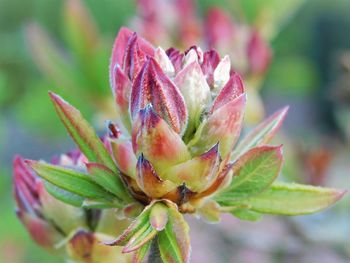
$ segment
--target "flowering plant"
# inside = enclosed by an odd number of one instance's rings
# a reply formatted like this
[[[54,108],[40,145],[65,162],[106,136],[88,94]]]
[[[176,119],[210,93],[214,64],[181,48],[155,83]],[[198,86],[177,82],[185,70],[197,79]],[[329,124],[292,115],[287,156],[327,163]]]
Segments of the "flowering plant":
[[[50,96],[61,120],[83,155],[81,161],[72,165],[29,160],[25,161],[42,180],[50,193],[56,198],[70,205],[87,209],[101,209],[116,210],[116,217],[133,220],[117,239],[105,239],[104,244],[111,246],[122,246],[122,253],[133,253],[133,262],[141,262],[157,256],[164,262],[190,262],[190,250],[189,228],[183,215],[192,214],[210,222],[219,222],[221,213],[229,213],[243,220],[258,220],[263,214],[294,215],[313,213],[328,207],[341,198],[346,191],[289,183],[275,182],[283,163],[282,146],[272,146],[268,144],[280,127],[288,108],[279,110],[239,140],[245,110],[246,96],[242,79],[231,67],[229,56],[221,58],[215,50],[203,51],[195,45],[183,52],[171,47],[166,51],[161,48],[155,48],[148,42],[126,28],[122,28],[115,41],[110,63],[110,80],[118,114],[115,120],[108,122],[108,135],[101,140],[78,110],[50,91]],[[47,221],[47,217],[33,213],[42,220]]]

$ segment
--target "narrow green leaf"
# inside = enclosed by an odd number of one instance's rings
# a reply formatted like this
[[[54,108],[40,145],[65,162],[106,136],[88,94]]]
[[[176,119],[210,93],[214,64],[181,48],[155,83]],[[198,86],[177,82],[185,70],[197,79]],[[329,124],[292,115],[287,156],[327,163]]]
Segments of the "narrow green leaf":
[[[190,252],[189,228],[181,213],[177,209],[175,205],[169,203],[169,209],[168,211],[169,215],[169,219],[165,229],[158,234],[158,245],[161,256],[164,263],[189,263]]]
[[[155,237],[158,232],[159,231],[155,230],[149,223],[147,224],[146,224],[136,233],[133,236],[129,241],[124,247],[122,251],[124,253],[129,253],[138,249],[150,241]]]
[[[252,211],[248,209],[240,208],[242,209],[236,209],[231,212],[231,214],[238,218],[242,220],[251,221],[256,222],[254,221],[258,221],[262,218],[262,214],[258,213],[259,212]]]
[[[109,194],[102,188],[94,182],[85,174],[69,169],[41,162],[26,160],[26,163],[41,177],[56,186],[65,190],[81,196],[89,198],[111,199],[114,197]]]
[[[146,207],[145,208],[142,212],[129,226],[119,237],[114,240],[110,241],[104,242],[106,245],[113,246],[124,246],[129,242],[132,237],[142,229],[146,229],[150,225],[149,218],[150,211],[153,204],[152,202],[151,204]]]
[[[91,162],[99,163],[103,164],[111,170],[116,173],[118,172],[117,168],[115,164],[107,150],[100,139],[87,121],[83,117],[79,111],[65,101],[59,96],[52,92],[48,92],[53,102],[57,112],[59,116],[73,140],[74,140],[82,152],[87,158]]]
[[[235,202],[261,193],[269,187],[279,174],[283,162],[282,151],[282,147],[262,146],[261,147],[257,147],[250,150],[238,159],[232,167],[234,177],[230,185],[217,195],[214,199],[220,202],[224,201],[226,203]]]
[[[92,180],[101,186],[106,190],[118,197],[119,199],[123,200],[132,201],[132,199],[126,189],[124,185],[119,178],[119,172],[118,174],[114,172],[105,166],[101,164],[95,163],[87,163],[86,166]]]
[[[132,263],[140,263],[144,262],[144,260],[149,252],[151,247],[151,245],[153,241],[150,241],[145,244],[139,249],[135,252],[132,259]]]
[[[82,206],[84,199],[85,198],[81,196],[65,190],[52,184],[47,181],[45,181],[45,189],[53,196],[57,199],[63,202],[73,206],[80,207]]]
[[[105,199],[91,199],[87,198],[87,200],[86,198],[82,204],[82,207],[88,209],[99,209],[116,208],[120,208],[124,206],[118,201],[117,202],[109,201]]]
[[[231,160],[236,160],[239,156],[243,154],[251,148],[254,147],[269,143],[279,129],[288,111],[289,107],[285,107],[280,110],[276,112],[265,120],[244,137],[244,139],[240,141],[231,156]]]
[[[342,198],[346,191],[342,190],[318,187],[311,186],[292,183],[291,184],[283,183],[275,183],[266,191],[260,195],[237,203],[247,205],[252,210],[260,213],[284,215],[300,215],[313,213],[324,209],[332,205],[337,201]]]

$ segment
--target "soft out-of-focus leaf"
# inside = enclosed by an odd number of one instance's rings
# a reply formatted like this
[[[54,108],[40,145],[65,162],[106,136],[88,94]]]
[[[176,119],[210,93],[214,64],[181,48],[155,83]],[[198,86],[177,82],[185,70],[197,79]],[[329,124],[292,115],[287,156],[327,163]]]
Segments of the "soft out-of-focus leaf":
[[[269,143],[270,141],[279,129],[288,111],[288,107],[286,107],[276,112],[265,120],[255,128],[246,135],[243,140],[239,142],[239,143],[232,154],[231,159],[236,160],[238,156],[245,153],[248,149],[265,144]]]
[[[31,237],[36,243],[45,248],[52,250],[52,247],[63,238],[62,234],[57,231],[53,226],[44,220],[40,218],[27,213],[21,210],[16,211],[18,217],[22,222],[28,230]]]
[[[53,79],[56,85],[70,90],[75,87],[76,87],[76,82],[77,80],[73,68],[68,60],[53,43],[40,26],[36,24],[30,24],[27,28],[27,37],[30,50],[33,58],[40,68],[43,73],[47,75],[51,79]]]
[[[40,201],[41,207],[41,211],[46,221],[51,222],[56,226],[60,228],[64,233],[69,233],[74,230],[78,228],[82,228],[87,227],[86,222],[86,215],[83,209],[68,205],[67,205],[48,193],[45,188],[43,180],[37,180],[36,183],[37,191]]]
[[[255,23],[257,27],[261,30],[263,34],[266,38],[271,39],[275,37],[281,29],[293,16],[298,9],[303,4],[305,0],[285,0],[287,1],[272,0],[262,1],[258,0],[239,0],[239,9],[247,19],[251,23]]]
[[[71,48],[74,52],[74,54],[78,55],[80,59],[85,59],[85,62],[88,62],[89,57],[93,55],[99,40],[98,31],[96,25],[88,11],[81,0],[65,0],[64,12],[65,32],[67,41]]]
[[[208,222],[211,223],[216,223],[220,221],[220,213],[221,215],[220,207],[218,204],[218,203],[213,200],[206,200],[204,204],[199,207],[198,212],[201,217],[202,218]]]
[[[259,213],[254,211],[249,210],[249,209],[240,208],[232,211],[231,214],[238,218],[242,220],[251,221],[256,222],[254,221],[258,221],[262,218],[262,214]]]
[[[69,104],[60,97],[54,93],[50,92],[50,96],[53,102],[57,112],[59,116],[66,128],[72,138],[90,162],[94,162],[103,164],[114,172],[118,172],[116,166],[104,145],[88,122],[86,121],[78,110]]]
[[[26,163],[41,177],[51,183],[65,190],[73,193],[79,195],[89,198],[93,198],[112,199],[113,197],[107,192],[88,177],[88,175],[69,169],[41,162],[27,160]]]
[[[161,256],[164,263],[188,263],[190,258],[190,247],[189,232],[189,228],[181,213],[177,209],[174,205],[171,204],[168,211],[169,215],[169,219],[168,223],[163,231],[159,232],[158,237],[158,245]]]
[[[308,185],[281,183],[275,183],[267,190],[261,194],[237,203],[237,204],[244,205],[251,210],[261,213],[284,215],[300,215],[313,213],[324,209],[330,206],[340,199],[344,195],[346,191],[342,190],[309,186]],[[233,203],[229,204],[233,206]]]
[[[297,56],[291,56],[287,57],[277,57],[272,64],[267,77],[266,82],[266,92],[276,93],[275,92],[284,96],[288,96],[303,97],[312,95],[316,90],[314,89],[320,86],[320,74],[317,70],[317,64],[310,59],[305,57]]]
[[[235,163],[232,168],[234,177],[230,185],[215,197],[218,202],[224,201],[226,204],[237,200],[241,200],[260,193],[269,187],[279,174],[283,162],[282,155],[282,150],[281,146],[277,147],[267,146],[260,146],[252,149],[240,157]]]
[[[83,263],[112,262],[125,263],[129,263],[131,258],[130,256],[122,253],[121,248],[105,246],[101,241],[111,237],[103,234],[88,232],[84,230],[80,230],[75,233],[71,237],[66,244],[66,250],[70,258],[76,262]]]

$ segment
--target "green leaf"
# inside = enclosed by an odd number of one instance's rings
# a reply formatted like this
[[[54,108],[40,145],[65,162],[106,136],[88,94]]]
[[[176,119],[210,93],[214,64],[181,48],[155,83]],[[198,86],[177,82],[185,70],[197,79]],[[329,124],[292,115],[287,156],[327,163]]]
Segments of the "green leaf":
[[[265,120],[255,128],[246,135],[243,140],[241,140],[235,149],[231,156],[231,160],[235,160],[241,155],[253,147],[261,146],[261,145],[269,143],[279,129],[288,111],[289,107],[285,107],[280,110],[276,112]]]
[[[233,172],[233,179],[230,185],[217,195],[214,199],[220,203],[224,201],[227,205],[232,202],[236,203],[237,200],[241,200],[261,193],[269,187],[279,174],[283,162],[282,151],[282,147],[262,146],[261,147],[257,147],[250,150],[238,159],[232,168]]]
[[[82,207],[88,209],[101,209],[116,208],[120,208],[124,206],[118,201],[116,202],[109,201],[105,199],[87,199],[89,198],[85,199],[83,203],[82,202]]]
[[[265,192],[255,197],[236,203],[246,205],[251,210],[261,213],[283,215],[300,215],[313,213],[324,209],[332,205],[341,198],[342,198],[346,191],[342,190],[318,187],[311,186],[292,183],[291,184],[283,183],[275,183]]]
[[[52,184],[47,181],[45,181],[45,188],[52,196],[61,201],[70,205],[78,207],[81,207],[83,203],[84,199],[85,198],[81,196],[65,190]]]
[[[169,214],[169,219],[165,229],[158,234],[158,245],[161,256],[164,263],[189,263],[190,252],[189,227],[184,219],[182,214],[177,210],[177,207],[169,202],[168,204],[169,208],[168,212]]]
[[[133,263],[140,263],[144,262],[144,260],[147,256],[148,252],[150,251],[151,245],[153,241],[150,241],[145,244],[139,249],[134,253],[132,260]]]
[[[92,180],[101,186],[106,190],[118,197],[119,199],[123,200],[132,201],[132,199],[124,186],[124,185],[119,178],[119,173],[116,173],[111,170],[105,166],[101,164],[95,163],[87,163],[86,166],[90,175]]]
[[[145,224],[142,228],[138,230],[124,247],[122,251],[124,253],[129,253],[136,250],[140,248],[144,245],[149,242],[157,235],[158,231],[151,226],[149,222],[148,224]]]
[[[149,216],[153,203],[152,203],[143,209],[142,213],[129,225],[129,226],[119,237],[114,240],[106,242],[103,242],[107,245],[114,246],[125,246],[133,237],[135,235],[141,230],[143,229],[145,231],[150,225]]]
[[[26,160],[26,163],[42,178],[56,186],[65,190],[84,197],[91,198],[109,199],[113,199],[113,196],[111,195],[98,185],[94,182],[85,174],[78,172],[74,170],[68,169],[58,166],[47,164],[48,163]]]
[[[262,214],[259,213],[254,211],[249,210],[249,209],[240,208],[232,211],[231,214],[238,218],[242,220],[251,221],[255,222],[256,221],[260,220],[262,218]]]
[[[93,129],[89,124],[83,117],[79,111],[65,101],[59,96],[52,92],[48,92],[53,102],[57,112],[59,116],[73,140],[74,140],[82,152],[87,158],[90,162],[99,163],[103,164],[111,170],[116,173],[118,172],[117,168],[115,164],[104,145]],[[121,180],[122,179],[118,178],[118,179],[122,185]]]

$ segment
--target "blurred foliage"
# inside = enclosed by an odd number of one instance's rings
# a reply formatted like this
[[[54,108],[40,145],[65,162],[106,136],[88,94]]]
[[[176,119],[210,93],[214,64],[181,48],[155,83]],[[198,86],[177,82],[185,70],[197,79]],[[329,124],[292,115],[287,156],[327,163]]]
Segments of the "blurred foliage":
[[[31,0],[24,3],[16,0],[12,1],[0,0],[0,14],[1,20],[0,35],[3,47],[0,52],[0,107],[15,109],[16,115],[19,120],[43,135],[47,134],[54,135],[62,134],[62,129],[56,120],[50,103],[47,96],[47,89],[55,90],[81,109],[83,113],[89,117],[95,116],[98,107],[105,104],[104,98],[109,97],[108,68],[108,60],[113,38],[119,27],[127,21],[132,14],[134,4],[130,1],[83,1],[92,13],[92,20],[96,17],[96,26],[91,20],[86,24],[78,24],[86,19],[79,17],[80,11],[73,7],[68,11],[66,3],[72,3],[76,1],[55,1]],[[37,70],[32,58],[36,59],[45,74],[44,78]],[[29,43],[25,33],[31,30],[32,39]],[[91,38],[95,40],[95,46],[89,46]],[[31,105],[36,105],[36,109],[46,109],[39,112]],[[37,24],[28,27],[28,22]],[[30,44],[34,44],[34,48],[30,48]],[[110,111],[108,105],[106,111]],[[86,29],[83,33],[82,29]]]

